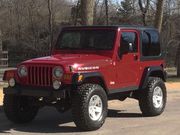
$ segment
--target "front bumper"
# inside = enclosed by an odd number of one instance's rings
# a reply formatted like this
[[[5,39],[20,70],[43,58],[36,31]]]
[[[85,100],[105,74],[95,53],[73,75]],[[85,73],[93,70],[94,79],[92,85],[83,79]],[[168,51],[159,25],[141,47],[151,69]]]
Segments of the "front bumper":
[[[52,88],[35,87],[26,86],[15,86],[17,87],[13,87],[3,88],[3,92],[4,94],[15,95],[31,96],[36,97],[50,97],[61,98],[65,98],[66,93],[66,89],[63,89],[55,90]]]

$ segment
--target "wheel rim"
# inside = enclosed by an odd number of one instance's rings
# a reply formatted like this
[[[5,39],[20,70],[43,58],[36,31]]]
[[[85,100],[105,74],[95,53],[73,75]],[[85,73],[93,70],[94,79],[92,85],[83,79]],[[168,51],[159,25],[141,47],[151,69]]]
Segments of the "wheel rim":
[[[153,104],[155,108],[161,108],[163,104],[163,95],[162,88],[158,86],[156,87],[155,88],[153,94]]]
[[[89,110],[89,116],[93,121],[97,121],[101,116],[103,108],[102,100],[101,99],[98,95],[95,95],[90,98],[88,110]]]

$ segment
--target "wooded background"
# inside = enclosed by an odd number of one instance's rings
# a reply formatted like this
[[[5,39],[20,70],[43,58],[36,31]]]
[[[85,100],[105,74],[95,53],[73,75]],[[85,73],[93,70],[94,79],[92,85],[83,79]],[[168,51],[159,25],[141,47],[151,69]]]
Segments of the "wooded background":
[[[9,66],[16,66],[16,64],[24,60],[49,54],[51,49],[56,41],[58,33],[63,26],[74,25],[138,25],[151,26],[155,27],[160,31],[161,35],[161,40],[164,52],[166,62],[168,67],[178,67],[178,76],[180,76],[180,0],[0,0],[0,30],[3,49],[9,51]]]

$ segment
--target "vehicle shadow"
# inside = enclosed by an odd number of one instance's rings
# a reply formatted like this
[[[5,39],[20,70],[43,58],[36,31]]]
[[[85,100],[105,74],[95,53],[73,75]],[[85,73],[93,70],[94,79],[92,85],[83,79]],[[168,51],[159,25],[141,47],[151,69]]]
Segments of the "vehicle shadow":
[[[117,110],[109,109],[108,112],[108,117],[113,118],[130,118],[143,117],[141,113],[127,113],[126,110]]]
[[[36,119],[29,123],[25,124],[15,124],[11,122],[6,118],[4,113],[2,107],[0,107],[0,133],[9,133],[11,129],[19,132],[39,133],[65,133],[80,132],[80,130],[76,128],[76,126],[71,122],[73,122],[71,113],[70,111],[63,114],[61,114],[54,109],[55,108],[48,107],[41,110],[39,112],[36,118]]]
[[[73,122],[72,118],[71,111],[69,111],[63,114],[61,114],[52,108],[48,107],[43,109],[39,111],[38,115],[35,120],[30,123],[21,125],[10,123],[12,122],[8,121],[4,114],[2,107],[1,105],[0,107],[0,133],[10,133],[10,131],[15,130],[16,132],[35,133],[70,133],[77,132],[75,133],[81,132],[75,125]],[[125,111],[121,110],[109,110],[108,115],[108,117],[113,118],[125,118],[142,117],[142,115],[141,114],[131,113],[126,113]]]

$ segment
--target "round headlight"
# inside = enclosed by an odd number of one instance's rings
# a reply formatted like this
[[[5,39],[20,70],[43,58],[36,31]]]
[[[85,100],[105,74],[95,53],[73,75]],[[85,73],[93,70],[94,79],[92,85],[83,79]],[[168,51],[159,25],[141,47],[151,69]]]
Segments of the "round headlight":
[[[18,68],[18,75],[21,77],[27,76],[27,68],[24,66],[22,66]]]
[[[64,72],[63,73],[63,69],[60,67],[55,67],[53,70],[53,76],[57,78],[61,78],[62,77]]]
[[[16,79],[12,78],[8,81],[9,85],[9,86],[14,87],[15,85],[15,80]]]

